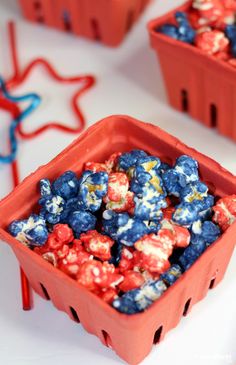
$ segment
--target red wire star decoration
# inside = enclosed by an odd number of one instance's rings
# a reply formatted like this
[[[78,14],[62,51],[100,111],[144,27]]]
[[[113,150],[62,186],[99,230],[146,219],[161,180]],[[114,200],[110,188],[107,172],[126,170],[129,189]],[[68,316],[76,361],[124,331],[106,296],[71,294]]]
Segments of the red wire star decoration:
[[[8,88],[13,88],[18,86],[25,81],[35,67],[40,65],[44,67],[48,73],[55,81],[66,84],[81,83],[82,87],[73,95],[71,102],[71,106],[78,120],[78,124],[76,128],[72,128],[58,122],[49,122],[32,132],[25,132],[20,123],[18,127],[18,132],[22,139],[30,139],[35,137],[49,129],[56,129],[68,133],[76,134],[82,131],[85,125],[85,118],[78,104],[78,99],[89,89],[95,84],[95,77],[90,75],[77,76],[71,77],[64,77],[60,75],[48,61],[42,58],[38,58],[30,62],[26,68],[22,71],[20,70],[19,63],[16,41],[15,22],[9,22],[8,27],[11,51],[12,61],[13,61],[14,73],[13,77],[7,83]],[[23,309],[29,311],[32,307],[30,288],[27,278],[21,268],[21,285]],[[18,185],[19,181],[19,172],[17,160],[12,163],[12,174],[14,186]]]
[[[20,71],[19,64],[16,41],[15,30],[15,25],[12,21],[9,24],[10,46],[11,45],[12,58],[14,67],[14,75],[12,79],[8,81],[7,85],[9,88],[16,87],[23,83],[30,75],[35,68],[39,66],[43,66],[46,70],[50,77],[51,77],[56,81],[63,84],[68,84],[81,83],[82,87],[73,95],[71,102],[71,106],[77,118],[78,122],[78,127],[72,128],[57,122],[49,122],[41,127],[32,132],[25,132],[22,127],[22,125],[19,125],[18,130],[20,136],[24,139],[29,139],[35,137],[49,129],[56,129],[67,133],[71,133],[75,134],[79,133],[84,129],[85,125],[85,118],[78,104],[78,99],[89,89],[95,84],[95,77],[90,75],[77,76],[69,77],[61,76],[48,61],[42,58],[38,58],[30,62],[26,68],[22,71]]]

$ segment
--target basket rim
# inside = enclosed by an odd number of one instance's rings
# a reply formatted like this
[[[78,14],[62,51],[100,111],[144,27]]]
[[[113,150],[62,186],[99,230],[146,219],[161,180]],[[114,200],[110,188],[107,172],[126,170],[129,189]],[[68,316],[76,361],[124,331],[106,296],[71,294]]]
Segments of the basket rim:
[[[146,316],[154,315],[158,312],[158,308],[170,292],[177,290],[184,280],[188,280],[188,278],[195,270],[199,266],[206,263],[207,257],[211,258],[211,252],[223,242],[229,241],[234,235],[236,239],[236,222],[213,243],[185,273],[157,300],[149,307],[146,311],[132,315],[123,314],[119,312],[100,298],[91,292],[64,273],[57,268],[53,266],[36,253],[25,246],[8,233],[2,226],[0,217],[0,238],[11,245],[13,250],[17,250],[24,255],[28,255],[33,261],[44,269],[70,285],[80,289],[87,297],[96,302],[99,306],[116,320],[119,320],[125,326],[132,324],[135,327],[139,325]],[[61,157],[70,151],[90,134],[95,133],[100,127],[109,122],[113,122],[119,124],[121,120],[143,129],[152,131],[161,135],[177,148],[182,148],[187,153],[198,160],[200,159],[201,163],[212,170],[219,170],[219,174],[224,176],[225,179],[236,185],[236,176],[225,169],[218,163],[209,157],[186,145],[178,139],[156,126],[150,123],[146,123],[125,115],[114,115],[103,119],[91,126],[57,156],[46,164],[39,168],[27,177],[9,194],[0,202],[0,208],[11,199],[24,188],[40,170],[47,171],[51,165],[60,161]]]

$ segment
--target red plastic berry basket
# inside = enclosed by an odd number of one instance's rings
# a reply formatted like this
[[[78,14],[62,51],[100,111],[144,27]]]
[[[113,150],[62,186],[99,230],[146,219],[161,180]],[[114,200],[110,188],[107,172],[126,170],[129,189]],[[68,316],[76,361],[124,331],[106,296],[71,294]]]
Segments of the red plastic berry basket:
[[[146,6],[149,0],[61,0],[19,0],[24,16],[28,19],[32,21],[45,24],[65,31],[72,32],[78,35],[84,36],[94,40],[100,41],[110,46],[116,46],[120,44],[125,36]]]
[[[167,90],[169,101],[172,106],[178,110],[187,112],[194,118],[209,127],[217,128],[220,134],[231,138],[236,141],[236,105],[234,99],[234,95],[236,91],[236,70],[226,62],[216,59],[216,57],[208,55],[196,47],[187,44],[173,39],[155,31],[155,29],[168,22],[173,22],[175,11],[188,11],[191,5],[192,1],[188,1],[187,3],[163,16],[150,22],[148,26],[152,48],[156,51],[160,62]]]
[[[65,312],[73,319],[81,323],[88,332],[99,337],[103,344],[113,348],[120,357],[130,364],[137,364],[143,360],[151,350],[153,345],[161,341],[167,332],[178,324],[182,316],[187,314],[195,303],[205,297],[209,288],[213,288],[222,280],[233,251],[236,240],[236,223],[231,226],[215,243],[211,245],[187,272],[171,287],[164,293],[162,297],[145,312],[129,316],[118,312],[61,271],[51,265],[38,255],[20,243],[7,232],[7,226],[13,220],[25,217],[36,208],[39,195],[36,185],[41,178],[54,179],[66,170],[71,169],[77,173],[81,173],[84,162],[89,161],[103,161],[112,153],[116,151],[124,152],[136,148],[143,149],[152,154],[158,156],[167,162],[173,162],[180,154],[187,154],[198,160],[200,168],[201,177],[211,188],[211,192],[219,197],[236,193],[236,178],[211,159],[188,147],[178,140],[157,127],[125,116],[112,116],[97,123],[85,132],[66,149],[48,164],[40,168],[26,179],[10,194],[0,204],[0,237],[11,246],[29,280],[30,284],[38,294],[47,299],[51,299],[56,308]]]

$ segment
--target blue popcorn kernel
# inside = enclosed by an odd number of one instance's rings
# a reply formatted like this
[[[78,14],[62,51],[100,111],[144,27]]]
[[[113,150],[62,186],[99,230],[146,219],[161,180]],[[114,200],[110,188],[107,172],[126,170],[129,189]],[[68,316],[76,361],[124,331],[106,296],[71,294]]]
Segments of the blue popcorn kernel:
[[[48,179],[41,179],[39,183],[40,187],[40,193],[41,197],[43,197],[51,195],[52,193],[50,180]]]
[[[120,156],[118,160],[118,170],[121,171],[126,171],[135,166],[139,159],[146,157],[147,157],[147,153],[141,150],[132,150],[131,152],[125,153]]]
[[[118,298],[113,301],[112,306],[118,311],[125,314],[130,314],[128,315],[139,313],[140,311],[137,306],[134,300],[134,292],[138,290],[136,288],[135,290],[125,293],[122,297]]]
[[[16,220],[11,223],[8,228],[9,233],[22,243],[28,246],[42,246],[47,240],[48,236],[48,232],[45,220],[41,217],[35,214],[31,214],[28,219],[20,220]]]
[[[78,204],[85,209],[90,211],[95,212],[100,209],[102,202],[102,198],[107,194],[108,186],[108,173],[104,172],[93,173],[92,171],[85,171],[79,181],[79,185]]]
[[[194,182],[199,180],[198,166],[198,162],[194,159],[189,156],[185,155],[183,155],[176,159],[176,163],[174,168],[176,172],[183,176],[187,184],[191,182]]]
[[[169,24],[165,24],[155,30],[167,36],[168,36],[172,38],[186,43],[193,44],[196,36],[196,32],[192,27],[187,17],[187,14],[183,12],[176,12],[175,17],[177,24],[178,25]]]
[[[199,181],[197,181],[188,185],[180,191],[180,199],[186,202],[190,203],[194,201],[195,200],[204,200],[205,196],[206,198],[208,194],[208,189],[207,185]]]
[[[52,190],[55,195],[60,195],[63,199],[67,200],[72,198],[76,196],[78,192],[79,184],[79,180],[74,172],[70,171],[67,171],[64,173],[55,180],[52,185]]]
[[[191,44],[194,43],[195,38],[196,36],[196,32],[192,27],[189,22],[187,18],[187,14],[183,12],[176,12],[175,17],[178,24],[178,40]]]
[[[185,202],[178,205],[177,206],[175,211],[173,214],[172,219],[176,224],[187,227],[187,228],[191,226],[196,220],[198,220],[199,207],[196,205],[198,204],[186,203]]]
[[[220,229],[217,225],[210,221],[207,221],[203,222],[199,220],[192,225],[191,232],[192,230],[191,241],[193,243],[197,243],[199,239],[203,240],[206,244],[208,246],[214,242],[220,237],[221,233]]]
[[[152,305],[154,301],[156,301],[164,292],[167,288],[165,284],[162,280],[156,280],[154,281],[150,281],[146,283],[140,288],[129,291],[113,301],[113,307],[117,310],[122,313],[129,314],[133,314],[142,312]]]
[[[162,177],[165,189],[167,190],[168,194],[173,195],[177,197],[179,197],[182,189],[186,187],[186,183],[185,179],[181,178],[181,177],[174,169],[170,169],[165,172],[164,172]]]
[[[126,246],[133,246],[136,241],[145,235],[149,233],[149,230],[145,223],[135,217],[131,218],[127,213],[116,213],[110,210],[106,210],[103,214],[103,226],[104,232],[110,236],[113,239]]]
[[[170,24],[166,23],[168,24],[161,25],[163,26],[157,28],[156,31],[161,33],[174,39],[178,40],[179,38],[179,34],[178,27],[176,25]]]
[[[56,224],[63,221],[66,217],[68,213],[68,212],[66,208],[66,203],[64,199],[61,196],[57,195],[46,195],[41,198],[38,202],[42,207],[40,214],[48,223],[52,224]]]
[[[166,172],[171,169],[171,166],[168,164],[163,162],[162,161],[159,169],[159,173],[160,171],[161,176]]]
[[[79,237],[81,233],[86,232],[90,230],[94,230],[96,225],[96,217],[92,214],[90,212],[84,211],[73,211],[69,216],[67,220],[68,223],[72,229],[74,231],[77,238]]]
[[[231,52],[232,56],[235,57],[236,57],[236,25],[227,25],[225,29],[225,33],[229,40],[230,40]]]
[[[163,213],[161,209],[167,207],[167,205],[166,200],[161,197],[147,199],[146,197],[138,198],[140,197],[136,196],[134,198],[135,207],[134,212],[134,216],[139,219],[144,221],[148,220],[159,221],[163,218]]]
[[[173,285],[182,274],[182,270],[180,266],[178,264],[174,264],[164,273],[159,277],[165,282],[165,284],[169,286]]]
[[[195,242],[191,242],[191,244],[185,249],[184,253],[180,256],[179,261],[179,263],[181,266],[185,271],[191,267],[194,263],[201,255],[205,250],[207,246],[206,245],[205,241],[203,239],[199,239]]]

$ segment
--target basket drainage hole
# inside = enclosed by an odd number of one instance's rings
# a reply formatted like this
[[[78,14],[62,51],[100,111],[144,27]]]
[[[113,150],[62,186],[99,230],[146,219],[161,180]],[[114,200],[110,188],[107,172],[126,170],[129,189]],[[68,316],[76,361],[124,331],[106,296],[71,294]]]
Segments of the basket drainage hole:
[[[210,120],[211,126],[212,128],[216,128],[217,126],[217,118],[218,120],[217,112],[217,108],[215,104],[211,104],[210,107]]]
[[[41,288],[43,292],[44,296],[46,300],[50,300],[50,297],[47,290],[43,284],[41,282],[40,284]]]
[[[212,278],[211,283],[210,281],[209,289],[213,289],[215,284],[216,277]]]
[[[127,31],[128,33],[131,28],[134,22],[134,11],[132,10],[130,10],[128,14],[127,19],[126,31]]]
[[[109,334],[104,330],[102,330],[102,333],[104,341],[107,347],[112,348],[112,342]]]
[[[91,20],[91,25],[94,39],[97,41],[100,41],[101,40],[101,36],[100,29],[98,21],[94,18],[92,19]]]
[[[181,89],[181,101],[182,111],[184,112],[188,112],[189,108],[189,105],[188,94],[187,90],[183,89],[182,91]]]
[[[183,313],[183,316],[186,316],[188,314],[192,298],[189,298],[187,302],[186,301],[185,305]]]
[[[153,341],[153,344],[158,344],[160,341],[163,329],[163,326],[160,326],[155,333]]]
[[[70,307],[70,311],[75,322],[80,323],[80,321],[78,315],[76,311],[73,307]]]
[[[65,30],[68,32],[71,32],[72,30],[71,21],[71,17],[70,13],[66,10],[64,10],[62,16],[63,21]]]

